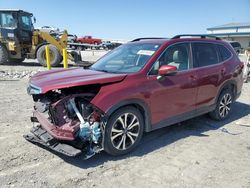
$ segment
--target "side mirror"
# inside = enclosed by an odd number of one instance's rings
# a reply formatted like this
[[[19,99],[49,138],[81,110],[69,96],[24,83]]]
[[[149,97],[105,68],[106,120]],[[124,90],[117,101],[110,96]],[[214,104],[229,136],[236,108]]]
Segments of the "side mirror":
[[[177,68],[174,66],[168,65],[164,65],[160,67],[158,73],[157,79],[160,80],[166,76],[172,76],[176,74],[177,72]]]
[[[33,17],[33,23],[36,23],[36,17]]]

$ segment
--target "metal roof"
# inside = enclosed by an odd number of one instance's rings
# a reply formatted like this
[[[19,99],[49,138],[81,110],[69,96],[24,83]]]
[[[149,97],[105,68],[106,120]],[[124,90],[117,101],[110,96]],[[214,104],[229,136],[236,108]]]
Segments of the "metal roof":
[[[250,32],[237,32],[235,33],[216,33],[208,34],[206,35],[220,36],[218,37],[223,36],[229,37],[232,36],[245,36],[249,37],[250,36]]]
[[[21,11],[23,10],[17,9],[0,9],[0,11]]]
[[[207,30],[211,30],[226,29],[241,28],[250,28],[250,22],[246,22],[240,23],[241,22],[237,22],[233,23],[230,23],[222,25],[209,28],[207,28]]]
[[[32,13],[18,9],[0,9],[0,12],[22,12],[27,13],[33,15]]]

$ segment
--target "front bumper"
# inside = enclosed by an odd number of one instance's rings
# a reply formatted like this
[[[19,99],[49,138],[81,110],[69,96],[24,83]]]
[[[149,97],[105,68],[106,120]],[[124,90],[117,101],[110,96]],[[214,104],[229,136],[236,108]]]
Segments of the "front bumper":
[[[57,126],[49,122],[47,118],[41,113],[37,111],[34,111],[34,116],[45,130],[56,139],[58,140],[62,140],[73,141],[75,138],[75,133],[77,130],[77,126],[70,126],[70,123],[63,125],[60,127]]]
[[[31,134],[24,135],[24,138],[28,141],[35,144],[39,145],[54,151],[58,153],[72,157],[75,157],[81,154],[82,152],[81,150],[74,147],[68,144],[61,143],[57,140],[42,127],[39,125],[40,126],[33,127],[31,130]]]

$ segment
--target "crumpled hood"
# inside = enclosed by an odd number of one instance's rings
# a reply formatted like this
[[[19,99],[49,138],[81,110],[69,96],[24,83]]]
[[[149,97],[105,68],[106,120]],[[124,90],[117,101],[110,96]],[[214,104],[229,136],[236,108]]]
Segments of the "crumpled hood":
[[[80,68],[72,68],[68,69],[61,69],[46,71],[40,72],[36,74],[30,79],[30,83],[32,87],[39,88],[41,93],[45,93],[51,90],[59,89],[63,88],[67,88],[75,86],[87,85],[94,84],[103,84],[117,82],[122,81],[126,76],[126,74],[116,74],[103,72]]]

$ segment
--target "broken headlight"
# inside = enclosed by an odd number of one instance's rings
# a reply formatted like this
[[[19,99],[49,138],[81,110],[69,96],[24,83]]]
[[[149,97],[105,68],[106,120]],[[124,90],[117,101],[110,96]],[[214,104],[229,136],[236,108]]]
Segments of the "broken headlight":
[[[37,94],[41,94],[42,93],[41,88],[38,87],[31,84],[30,83],[27,89],[27,93],[30,95]]]

